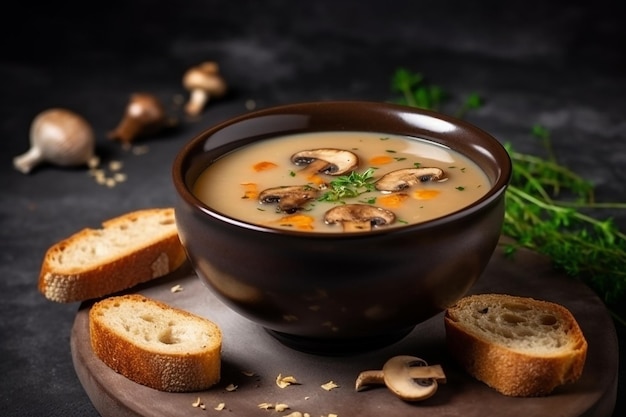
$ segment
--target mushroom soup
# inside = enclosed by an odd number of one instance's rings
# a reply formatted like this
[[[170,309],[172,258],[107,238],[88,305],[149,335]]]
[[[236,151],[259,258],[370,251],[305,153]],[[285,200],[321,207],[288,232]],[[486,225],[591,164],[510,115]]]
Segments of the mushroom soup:
[[[456,211],[473,203],[488,192],[490,184],[486,175],[475,163],[460,153],[441,145],[423,139],[366,132],[321,132],[286,136],[260,141],[238,149],[218,159],[201,174],[194,185],[194,194],[209,207],[228,216],[253,224],[284,229],[327,233],[332,232],[363,231],[414,224],[437,218]]]

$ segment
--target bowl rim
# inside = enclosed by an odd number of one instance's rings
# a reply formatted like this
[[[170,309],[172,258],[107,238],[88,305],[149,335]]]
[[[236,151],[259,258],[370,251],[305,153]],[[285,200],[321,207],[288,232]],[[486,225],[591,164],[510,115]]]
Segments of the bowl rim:
[[[435,111],[386,102],[362,100],[328,100],[326,101],[306,101],[273,106],[238,115],[216,124],[203,130],[186,142],[176,155],[171,170],[175,192],[196,214],[209,216],[226,224],[256,232],[321,239],[344,239],[361,238],[389,234],[408,233],[438,227],[444,224],[453,223],[473,215],[484,207],[496,203],[505,192],[512,176],[512,163],[508,151],[495,137],[477,126],[459,118]],[[492,152],[493,159],[499,161],[497,166],[498,172],[496,180],[485,195],[468,205],[448,214],[422,222],[389,228],[380,228],[365,232],[314,232],[283,229],[251,223],[225,214],[212,208],[196,197],[187,184],[184,171],[192,152],[214,134],[228,127],[245,121],[270,115],[289,114],[293,115],[298,110],[304,111],[324,107],[356,107],[372,110],[385,111],[396,114],[405,113],[423,116],[452,124],[464,132],[471,132],[491,142],[496,152]],[[425,139],[447,147],[451,147],[430,139]],[[357,131],[357,129],[348,129],[345,131]],[[284,134],[278,131],[276,136]]]

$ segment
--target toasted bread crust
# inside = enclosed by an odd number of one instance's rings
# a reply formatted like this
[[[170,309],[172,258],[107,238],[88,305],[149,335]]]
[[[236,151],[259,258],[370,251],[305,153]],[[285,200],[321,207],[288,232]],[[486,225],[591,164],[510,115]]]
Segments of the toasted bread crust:
[[[50,247],[45,254],[39,277],[39,291],[47,298],[53,301],[66,303],[91,299],[109,295],[164,275],[180,267],[186,260],[186,255],[179,238],[174,218],[174,210],[170,208],[156,208],[135,211],[104,222],[101,229],[84,229]],[[132,230],[137,220],[149,218],[160,225],[146,232],[140,237],[112,251],[105,256],[85,254],[91,258],[89,262],[78,264],[70,262],[64,263],[59,262],[66,252],[80,245],[89,245],[85,242],[97,241],[102,245],[113,245],[104,237],[100,237],[101,231],[118,228],[121,234],[128,228]]]
[[[155,300],[136,294],[129,294],[104,299],[94,304],[89,313],[90,342],[95,355],[115,371],[133,381],[160,391],[175,392],[189,392],[207,389],[220,381],[222,335],[218,325],[204,318]],[[167,329],[158,324],[159,318],[175,324],[169,326],[175,327],[184,321],[186,326],[193,323],[196,340],[183,342],[182,348],[177,348],[175,343],[158,343],[146,344],[141,329],[132,326],[136,323],[137,317],[123,317],[124,313],[117,311],[120,304],[130,305],[157,319],[150,336],[154,341],[159,339]],[[128,320],[128,331],[122,333],[113,323],[119,320]]]
[[[581,329],[569,310],[559,304],[523,297],[517,297],[501,294],[483,294],[463,298],[453,306],[447,309],[444,316],[447,347],[450,353],[469,374],[505,395],[521,397],[540,396],[549,395],[556,387],[578,380],[583,372],[588,346]],[[557,319],[559,327],[563,329],[567,335],[567,345],[558,348],[548,349],[542,347],[536,350],[502,344],[478,330],[463,314],[469,309],[484,309],[508,304],[521,304],[540,315],[546,314]],[[545,326],[545,333],[551,332],[550,326]],[[524,336],[519,336],[521,346]],[[543,337],[540,333],[532,337]]]

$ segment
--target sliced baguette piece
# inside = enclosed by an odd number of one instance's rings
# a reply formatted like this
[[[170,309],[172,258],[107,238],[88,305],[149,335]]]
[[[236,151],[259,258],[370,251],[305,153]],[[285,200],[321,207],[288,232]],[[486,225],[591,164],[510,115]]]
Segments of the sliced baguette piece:
[[[164,275],[180,267],[186,260],[186,255],[179,238],[173,208],[150,208],[127,213],[104,222],[99,229],[86,228],[51,246],[45,253],[39,277],[39,290],[49,300],[66,303],[91,299],[110,295]]]
[[[120,296],[113,296],[96,302],[89,311],[89,320],[90,342],[95,355],[116,372],[133,381],[160,391],[175,392],[189,392],[207,389],[220,381],[222,334],[220,328],[210,320],[171,306],[165,303],[137,294],[127,294]]]
[[[588,347],[587,342],[577,322],[569,310],[560,304],[526,297],[519,297],[503,294],[480,294],[464,297],[445,311],[444,318],[447,346],[450,353],[470,375],[505,395],[519,397],[542,396],[550,394],[556,387],[578,380],[582,374]]]

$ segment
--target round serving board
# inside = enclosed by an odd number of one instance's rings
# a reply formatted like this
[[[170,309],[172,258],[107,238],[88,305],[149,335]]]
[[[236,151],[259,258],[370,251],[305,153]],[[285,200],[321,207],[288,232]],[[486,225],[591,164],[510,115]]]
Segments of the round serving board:
[[[161,392],[135,383],[110,369],[94,355],[90,347],[88,321],[89,303],[83,304],[77,313],[71,335],[71,347],[74,366],[79,379],[98,412],[105,417],[148,416],[191,416],[226,415],[235,417],[284,416],[294,412],[308,413],[313,417],[335,415],[339,417],[360,416],[404,417],[426,413],[431,417],[448,416],[480,417],[497,415],[532,417],[607,416],[612,414],[617,395],[618,345],[613,323],[601,300],[582,283],[555,272],[543,257],[527,251],[519,251],[513,260],[505,259],[498,248],[480,281],[472,288],[472,293],[496,292],[537,298],[560,303],[568,308],[576,317],[588,341],[589,349],[583,375],[576,383],[560,387],[549,396],[538,398],[516,398],[504,396],[471,377],[455,365],[445,351],[442,313],[416,327],[405,339],[382,349],[352,356],[321,356],[295,351],[281,344],[263,329],[233,312],[212,295],[191,270],[184,268],[168,276],[131,290],[208,318],[218,324],[223,332],[222,371],[221,382],[209,390],[191,393],[173,393]],[[398,355],[420,356],[429,363],[442,365],[447,377],[434,396],[422,402],[408,403],[396,398],[384,385],[356,393],[354,386],[356,377],[363,370],[380,369],[388,358]],[[276,383],[278,375],[295,377],[298,383],[281,389]],[[259,408],[263,404],[286,404],[290,408],[281,412]],[[329,390],[323,389],[322,385],[332,381],[339,387]],[[180,285],[183,291],[171,292],[175,285]],[[193,406],[199,399],[205,409]]]

